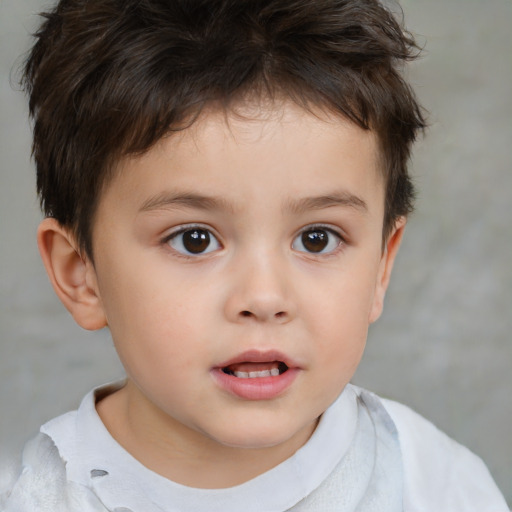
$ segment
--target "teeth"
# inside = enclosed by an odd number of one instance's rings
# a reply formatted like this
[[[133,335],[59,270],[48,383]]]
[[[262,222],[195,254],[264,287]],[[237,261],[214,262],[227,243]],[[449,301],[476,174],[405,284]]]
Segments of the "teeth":
[[[237,378],[241,378],[245,379],[250,378],[258,378],[274,376],[278,376],[280,373],[278,368],[274,368],[270,370],[254,371],[250,372],[236,371],[235,370],[234,374]]]

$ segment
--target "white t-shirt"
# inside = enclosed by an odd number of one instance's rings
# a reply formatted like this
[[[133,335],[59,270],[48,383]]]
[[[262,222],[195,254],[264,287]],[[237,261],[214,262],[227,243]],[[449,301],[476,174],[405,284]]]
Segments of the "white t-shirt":
[[[508,512],[508,507],[482,461],[468,450],[449,438],[430,423],[403,405],[376,396],[349,384],[335,403],[324,413],[318,426],[308,442],[291,457],[271,470],[241,485],[226,489],[196,489],[175,483],[153,472],[138,462],[112,438],[95,410],[96,397],[110,393],[114,388],[101,388],[88,394],[77,410],[56,418],[43,426],[40,435],[25,448],[23,471],[7,499],[5,494],[2,512],[283,512]]]

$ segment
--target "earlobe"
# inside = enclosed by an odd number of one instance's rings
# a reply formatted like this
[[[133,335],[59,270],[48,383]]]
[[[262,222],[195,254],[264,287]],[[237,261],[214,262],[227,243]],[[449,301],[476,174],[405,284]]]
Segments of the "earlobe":
[[[40,254],[52,285],[57,295],[79,325],[83,328],[89,330],[96,330],[106,326],[107,322],[99,294],[94,267],[88,258],[81,256],[76,244],[75,238],[71,232],[63,227],[53,218],[45,218],[39,226],[37,237]]]
[[[375,322],[381,315],[383,308],[385,294],[389,283],[392,270],[401,242],[406,223],[406,217],[400,217],[396,222],[392,231],[388,238],[381,258],[375,292],[372,306],[369,317],[369,323]]]

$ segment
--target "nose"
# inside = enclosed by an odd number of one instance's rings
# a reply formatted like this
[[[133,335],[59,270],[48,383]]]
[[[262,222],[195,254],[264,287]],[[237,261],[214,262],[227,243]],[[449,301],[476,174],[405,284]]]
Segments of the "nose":
[[[247,258],[240,258],[240,262],[231,271],[230,281],[231,285],[225,307],[225,313],[229,320],[236,323],[253,321],[280,324],[286,323],[293,319],[296,313],[296,305],[293,299],[293,292],[290,278],[286,263],[275,254],[260,254],[260,255]]]

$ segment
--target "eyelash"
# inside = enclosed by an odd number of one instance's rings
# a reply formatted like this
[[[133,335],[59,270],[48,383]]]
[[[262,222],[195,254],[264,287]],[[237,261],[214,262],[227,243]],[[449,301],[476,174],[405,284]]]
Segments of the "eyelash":
[[[171,247],[178,256],[189,259],[194,259],[199,256],[203,256],[216,251],[222,246],[218,236],[213,232],[211,228],[200,224],[192,224],[188,225],[183,225],[162,239],[162,243]],[[302,229],[293,239],[291,246],[296,251],[313,256],[330,256],[336,254],[346,243],[346,241],[339,231],[329,226],[323,225],[308,225]],[[328,238],[326,242],[326,248],[332,243],[332,236],[337,239],[336,247],[332,248],[328,251],[324,252],[325,247],[321,247],[319,251],[309,250],[303,250],[296,248],[298,240],[304,248],[304,235],[308,233],[316,233],[321,232],[328,233]],[[206,249],[195,253],[185,247],[183,240],[180,241],[178,237],[185,233],[194,231],[207,233],[207,245]],[[177,244],[180,248],[175,247],[170,243],[174,240],[178,240]],[[211,241],[217,245],[210,250]],[[199,245],[203,239],[198,238],[193,242],[197,241]],[[319,241],[312,238],[310,241],[314,244]]]
[[[346,240],[338,230],[326,225],[319,224],[317,225],[309,225],[300,230],[293,240],[292,244],[292,248],[294,248],[295,241],[300,240],[303,245],[303,236],[307,233],[324,232],[329,234],[329,238],[327,244],[331,243],[330,237],[335,237],[337,240],[336,246],[327,252],[319,251],[318,252],[312,251],[304,251],[295,249],[310,256],[317,256],[328,257],[337,254],[346,244]]]
[[[181,257],[189,259],[194,259],[199,256],[203,256],[215,251],[222,246],[217,235],[213,232],[211,228],[200,224],[190,224],[188,225],[183,225],[162,239],[162,244],[168,245],[170,247],[174,250],[175,254]],[[218,245],[213,249],[200,251],[202,252],[195,253],[188,251],[184,245],[182,239],[180,244],[183,249],[183,251],[171,245],[171,241],[178,239],[179,236],[185,233],[199,231],[208,233],[208,242],[213,241]]]

